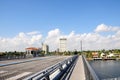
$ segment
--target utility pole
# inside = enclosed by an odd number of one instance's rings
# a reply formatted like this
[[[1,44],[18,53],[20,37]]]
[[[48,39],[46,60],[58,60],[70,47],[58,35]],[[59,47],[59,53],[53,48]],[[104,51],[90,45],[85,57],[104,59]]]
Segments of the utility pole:
[[[80,41],[81,49],[81,54],[82,52],[82,40]]]

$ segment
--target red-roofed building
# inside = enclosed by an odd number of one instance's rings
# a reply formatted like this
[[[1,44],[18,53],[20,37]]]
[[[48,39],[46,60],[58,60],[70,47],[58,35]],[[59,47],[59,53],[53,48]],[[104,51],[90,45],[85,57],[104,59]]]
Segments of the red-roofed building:
[[[92,52],[92,57],[94,58],[98,58],[99,56],[98,52]]]
[[[41,48],[31,47],[29,47],[25,49],[28,57],[35,57],[39,56],[40,51],[41,53]]]
[[[40,49],[41,48],[30,47],[25,49],[27,50],[31,50],[35,51]]]

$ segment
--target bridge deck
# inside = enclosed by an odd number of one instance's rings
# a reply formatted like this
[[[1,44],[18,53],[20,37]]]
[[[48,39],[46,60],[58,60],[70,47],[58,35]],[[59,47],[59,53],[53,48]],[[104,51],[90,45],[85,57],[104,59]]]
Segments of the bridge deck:
[[[51,66],[52,65],[57,64],[57,63],[65,60],[69,58],[69,56],[56,56],[52,57],[42,57],[44,58],[40,57],[38,58],[26,59],[22,60],[22,59],[16,61],[17,63],[18,64],[14,64],[15,62],[15,60],[9,60],[0,62],[0,80],[22,80],[27,77],[34,74],[39,72]],[[3,66],[6,65],[8,66]],[[6,63],[3,63],[4,62]]]
[[[78,60],[73,71],[71,75],[70,80],[85,80],[85,75],[84,66],[82,58],[82,56],[79,56]]]

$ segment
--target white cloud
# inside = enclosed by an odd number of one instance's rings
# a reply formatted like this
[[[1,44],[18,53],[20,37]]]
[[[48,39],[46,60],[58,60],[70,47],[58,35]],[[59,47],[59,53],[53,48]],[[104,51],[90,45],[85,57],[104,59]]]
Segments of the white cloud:
[[[80,50],[80,41],[82,40],[83,45],[83,49],[86,50],[92,50],[109,49],[120,48],[120,31],[119,27],[109,26],[102,24],[100,26],[99,24],[95,30],[96,32],[92,31],[94,32],[89,33],[77,34],[73,31],[72,31],[68,34],[67,35],[62,32],[58,29],[51,30],[49,31],[47,36],[44,38],[44,42],[49,45],[50,49],[50,51],[53,51],[57,49],[58,47],[59,49],[59,38],[62,37],[66,37],[67,39],[67,49],[71,51],[75,49]],[[15,50],[20,51],[24,51],[25,48],[28,47],[32,46],[37,47],[41,47],[41,43],[43,40],[42,34],[41,34],[37,32],[29,32],[29,35],[28,33],[20,32],[18,35],[12,38],[8,38],[0,37],[0,51],[13,51]],[[102,34],[98,33],[103,31],[114,31],[114,34],[100,35]]]
[[[0,48],[1,46],[0,51],[16,51],[14,50],[19,51],[24,51],[26,47],[34,46],[41,47],[41,44],[40,46],[41,42],[40,42],[42,38],[42,36],[43,35],[39,34],[34,35],[36,34],[32,35],[33,34],[29,35],[26,33],[22,32],[21,31],[18,35],[12,38],[0,38],[0,45],[1,43]]]
[[[59,44],[60,32],[60,30],[59,29],[55,29],[50,31],[49,30],[48,35],[45,40],[45,43],[49,45],[50,47],[51,52],[52,50],[56,50],[58,48]]]
[[[100,24],[100,26],[99,24],[95,30],[97,32],[101,32],[108,31],[108,27],[105,25],[104,24]]]
[[[120,46],[117,44],[120,44],[120,31],[119,27],[109,27],[105,25],[106,27],[100,29],[98,27],[97,31],[99,29],[99,31],[115,31],[115,34],[111,35],[107,34],[109,35],[105,35],[105,36],[98,33],[94,32],[89,33],[77,34],[73,31],[71,32],[67,35],[63,35],[61,31],[59,29],[55,29],[48,32],[48,36],[47,37],[45,40],[45,42],[49,45],[50,45],[51,50],[57,50],[55,49],[59,48],[59,38],[62,37],[66,37],[67,39],[67,49],[70,50],[76,50],[74,49],[80,50],[80,42],[82,39],[83,45],[83,49],[86,50],[95,50],[106,49],[110,49],[119,48]]]
[[[48,37],[56,37],[60,35],[60,30],[59,29],[55,29],[48,32]]]
[[[115,32],[120,30],[120,27],[116,27],[108,26],[104,24],[100,24],[100,26],[99,24],[95,30],[95,32],[106,32],[111,31]]]
[[[26,34],[31,35],[35,35],[41,33],[38,31],[32,31],[34,32],[29,32]]]

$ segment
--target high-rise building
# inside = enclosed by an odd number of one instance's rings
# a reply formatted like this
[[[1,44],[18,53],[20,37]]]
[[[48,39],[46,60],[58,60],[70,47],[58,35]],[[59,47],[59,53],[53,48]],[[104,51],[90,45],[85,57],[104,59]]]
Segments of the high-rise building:
[[[66,51],[67,39],[65,38],[60,38],[60,50],[59,48],[60,52],[62,52]]]
[[[49,46],[46,44],[42,44],[42,50],[46,52],[45,53],[46,55],[49,51]]]

